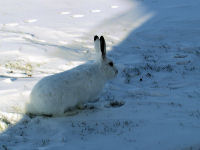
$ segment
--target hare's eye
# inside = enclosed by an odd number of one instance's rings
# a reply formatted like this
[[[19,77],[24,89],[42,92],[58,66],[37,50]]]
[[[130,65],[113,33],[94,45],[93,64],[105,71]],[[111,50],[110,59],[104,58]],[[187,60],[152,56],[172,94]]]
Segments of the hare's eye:
[[[109,62],[109,65],[112,67],[113,66],[113,62]]]

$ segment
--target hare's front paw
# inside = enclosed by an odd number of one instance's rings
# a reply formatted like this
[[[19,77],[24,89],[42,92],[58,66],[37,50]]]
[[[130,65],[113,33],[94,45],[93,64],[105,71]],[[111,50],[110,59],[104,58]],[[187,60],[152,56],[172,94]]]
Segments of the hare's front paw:
[[[87,105],[82,103],[79,103],[76,107],[77,109],[82,110],[86,109],[87,107]]]

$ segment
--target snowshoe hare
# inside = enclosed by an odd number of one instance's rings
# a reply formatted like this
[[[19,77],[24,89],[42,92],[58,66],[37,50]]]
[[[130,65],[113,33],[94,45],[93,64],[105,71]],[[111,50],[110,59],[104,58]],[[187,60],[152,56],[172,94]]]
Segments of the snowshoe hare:
[[[31,93],[30,98],[30,103],[26,105],[26,110],[28,114],[43,115],[64,115],[65,111],[69,109],[85,103],[89,101],[95,100],[95,99],[101,91],[107,81],[113,78],[117,75],[117,70],[112,61],[106,57],[106,44],[103,36],[99,37],[94,35],[94,41],[95,49],[100,52],[101,57],[100,61],[97,61],[93,63],[87,63],[74,68],[70,70],[53,75],[42,78],[34,87]]]

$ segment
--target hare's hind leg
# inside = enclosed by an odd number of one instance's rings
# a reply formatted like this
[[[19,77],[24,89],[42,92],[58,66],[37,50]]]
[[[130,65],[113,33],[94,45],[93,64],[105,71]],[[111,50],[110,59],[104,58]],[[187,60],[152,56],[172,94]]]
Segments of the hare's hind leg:
[[[77,107],[71,107],[64,110],[64,115],[67,116],[73,116],[78,114],[80,112],[76,109],[75,108]]]
[[[27,116],[31,118],[34,118],[38,116],[46,117],[49,118],[54,116],[51,114],[38,114],[26,113]]]

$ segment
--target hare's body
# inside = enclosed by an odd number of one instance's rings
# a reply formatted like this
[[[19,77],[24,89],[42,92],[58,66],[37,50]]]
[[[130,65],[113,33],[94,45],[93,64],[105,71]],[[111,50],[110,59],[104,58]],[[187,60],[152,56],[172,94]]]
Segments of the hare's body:
[[[31,113],[38,114],[63,114],[67,109],[76,106],[77,104],[86,103],[84,102],[95,100],[96,96],[100,93],[106,81],[104,75],[99,71],[101,70],[99,64],[85,64],[77,67],[71,70],[60,73],[54,75],[48,76],[42,79],[36,84],[31,93],[31,99],[33,103],[29,104],[28,109]],[[89,94],[86,93],[91,93]]]
[[[108,80],[114,78],[117,73],[117,69],[113,65],[111,61],[105,57],[106,55],[105,46],[105,42],[102,36],[100,40],[96,35],[95,37],[95,47],[97,50],[101,48],[102,53],[102,57],[101,61],[97,61],[94,63],[87,63],[67,71],[46,77],[40,80],[34,87],[31,93],[30,98],[30,102],[27,106],[27,113],[36,114],[43,115],[41,114],[50,115],[60,115],[64,114],[64,112],[70,108],[72,108],[77,105],[82,104],[86,102],[95,100],[95,99],[101,91],[104,85]]]

